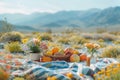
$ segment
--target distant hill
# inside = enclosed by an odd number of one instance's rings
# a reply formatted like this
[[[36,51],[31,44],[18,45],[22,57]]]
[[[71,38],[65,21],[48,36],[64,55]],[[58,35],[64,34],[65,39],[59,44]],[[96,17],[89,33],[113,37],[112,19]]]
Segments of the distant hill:
[[[32,27],[28,26],[20,25],[22,26],[17,25],[13,25],[14,24],[7,23],[4,21],[0,21],[0,31],[2,31],[2,27],[5,26],[7,25],[5,24],[11,25],[12,25],[12,26],[14,30],[21,31],[38,31],[38,30]]]
[[[1,20],[5,17],[7,18],[8,22],[14,25],[18,25],[15,27],[18,29],[22,29],[22,27],[25,31],[26,29],[33,30],[40,30],[42,28],[53,28],[70,27],[84,28],[93,27],[107,27],[117,25],[119,26],[120,24],[120,8],[119,6],[117,7],[112,7],[101,10],[102,9],[92,9],[84,11],[62,11],[54,13],[34,13],[29,15],[21,14],[0,14],[0,20]]]

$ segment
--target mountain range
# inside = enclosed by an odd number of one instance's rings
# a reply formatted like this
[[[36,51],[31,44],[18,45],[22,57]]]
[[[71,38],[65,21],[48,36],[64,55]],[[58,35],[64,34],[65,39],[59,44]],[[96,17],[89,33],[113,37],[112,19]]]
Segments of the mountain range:
[[[0,14],[0,25],[2,21],[5,18],[7,18],[7,22],[8,22],[13,25],[15,26],[16,30],[33,31],[41,31],[41,30],[50,28],[53,29],[66,28],[64,27],[71,28],[87,28],[96,27],[94,28],[101,27],[110,27],[119,26],[120,24],[120,7],[119,6],[115,7],[111,7],[104,9],[92,9],[84,11],[61,11],[54,13],[48,13],[46,12],[42,13],[36,12],[28,15],[24,14],[7,14],[9,13],[4,14]]]

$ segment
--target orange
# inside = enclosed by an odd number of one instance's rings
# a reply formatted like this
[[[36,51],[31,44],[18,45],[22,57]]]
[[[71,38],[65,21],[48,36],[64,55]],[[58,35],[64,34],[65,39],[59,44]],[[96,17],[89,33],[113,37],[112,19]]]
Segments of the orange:
[[[52,58],[45,56],[44,56],[41,58],[42,62],[48,62],[52,61]]]
[[[55,47],[52,49],[52,54],[54,54],[58,52],[59,50],[59,48]]]
[[[87,55],[83,54],[81,54],[80,57],[80,61],[86,61],[87,57]]]

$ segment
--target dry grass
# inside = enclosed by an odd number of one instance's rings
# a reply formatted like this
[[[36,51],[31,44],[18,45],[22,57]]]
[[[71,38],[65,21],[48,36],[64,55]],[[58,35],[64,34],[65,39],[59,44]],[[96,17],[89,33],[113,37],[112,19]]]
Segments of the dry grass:
[[[112,34],[106,33],[100,33],[102,34],[96,33],[83,33],[82,36],[83,37],[86,39],[99,40],[101,39],[105,41],[113,41],[119,38],[118,37],[118,36]]]
[[[103,57],[116,58],[119,56],[120,56],[120,46],[109,46],[104,49],[102,54],[100,55]]]
[[[21,38],[23,37],[23,34],[19,32],[16,32],[12,31],[14,32],[9,32],[5,33],[0,37],[0,41],[3,42],[8,42],[17,41],[21,42]]]

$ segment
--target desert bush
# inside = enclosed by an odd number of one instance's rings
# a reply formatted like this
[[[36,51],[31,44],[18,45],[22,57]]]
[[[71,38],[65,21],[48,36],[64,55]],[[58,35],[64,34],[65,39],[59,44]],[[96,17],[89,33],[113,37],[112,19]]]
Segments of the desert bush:
[[[101,47],[102,48],[106,47],[108,45],[104,43],[106,42],[97,42]]]
[[[7,43],[5,46],[5,50],[6,50],[12,53],[17,52],[22,52],[22,50],[19,42],[10,42],[12,43]]]
[[[34,37],[34,35],[30,33],[27,33],[26,35],[26,32],[22,38],[29,38],[29,39]]]
[[[86,39],[93,39],[94,38],[93,34],[88,33],[85,33],[81,34],[82,37]]]
[[[117,58],[120,62],[120,55],[118,55]]]
[[[103,40],[108,41],[112,41],[116,40],[117,37],[114,35],[108,33],[104,33],[101,35]]]
[[[83,38],[80,38],[79,36],[78,40],[78,44],[83,44],[87,42],[89,41]]]
[[[120,35],[120,32],[118,31],[112,31],[108,33],[115,35]]]
[[[96,40],[103,39],[105,41],[114,41],[117,37],[114,35],[107,33],[104,33],[100,34],[94,34],[94,39]]]
[[[41,40],[45,40],[52,41],[52,36],[50,34],[46,33],[45,33],[41,35]]]
[[[98,42],[104,42],[104,40],[103,39],[99,39]]]
[[[63,44],[69,44],[70,40],[68,38],[62,37],[63,38],[59,38],[58,41],[59,42]]]
[[[103,33],[107,31],[105,28],[97,28],[96,31],[98,33]]]
[[[117,45],[118,44],[120,44],[120,40],[115,40],[117,41],[112,42]]]
[[[33,35],[39,34],[39,32],[32,32]]]
[[[109,46],[104,49],[102,54],[100,55],[103,57],[116,58],[118,58],[116,57],[120,55],[120,46]]]
[[[72,36],[70,39],[70,41],[74,41],[72,42],[79,44],[83,44],[89,41],[84,38],[79,36]]]
[[[86,40],[87,39],[100,40],[101,39],[105,41],[113,41],[117,39],[117,36],[107,33],[103,33],[99,34],[95,33],[97,34],[93,34],[89,33],[89,35],[87,32],[86,34],[82,34],[82,38],[83,36]]]
[[[71,46],[76,49],[81,49],[83,46],[75,44]]]
[[[3,42],[8,42],[17,41],[21,42],[21,38],[23,37],[23,34],[19,32],[8,32],[4,34],[0,37],[0,41]]]
[[[0,38],[3,34],[2,31],[1,33],[0,31]]]

